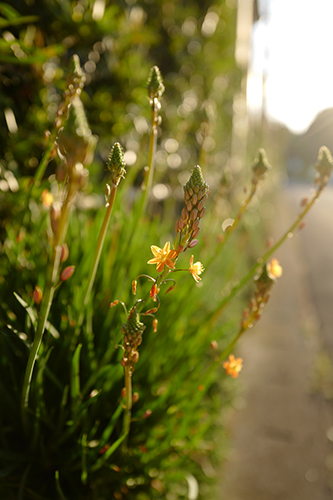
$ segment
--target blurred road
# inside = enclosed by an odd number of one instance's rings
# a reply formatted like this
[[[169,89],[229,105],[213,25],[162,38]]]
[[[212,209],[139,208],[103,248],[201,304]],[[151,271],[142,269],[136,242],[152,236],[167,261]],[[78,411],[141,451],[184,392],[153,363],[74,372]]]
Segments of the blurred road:
[[[329,187],[322,194],[321,198],[308,215],[306,227],[283,245],[276,254],[284,270],[283,275],[277,282],[262,318],[253,330],[244,335],[238,353],[244,359],[244,368],[239,379],[244,387],[243,396],[235,404],[242,409],[235,411],[230,420],[231,449],[223,470],[221,500],[332,500],[333,494],[333,276],[333,188]],[[276,211],[273,233],[276,239],[285,231],[299,210],[299,201],[311,192],[311,186],[288,187],[282,194]]]

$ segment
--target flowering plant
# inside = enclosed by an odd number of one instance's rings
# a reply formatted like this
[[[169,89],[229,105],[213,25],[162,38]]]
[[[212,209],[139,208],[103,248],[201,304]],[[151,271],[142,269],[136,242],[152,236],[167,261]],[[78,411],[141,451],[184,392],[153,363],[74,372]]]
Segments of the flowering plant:
[[[141,187],[127,168],[122,144],[115,141],[107,161],[107,177],[102,198],[106,202],[91,212],[83,203],[87,201],[89,172],[97,139],[90,130],[81,99],[84,77],[75,55],[68,83],[51,132],[46,135],[47,147],[31,183],[23,183],[14,203],[22,208],[8,228],[1,258],[6,274],[2,281],[4,320],[1,340],[1,395],[4,402],[0,416],[2,449],[0,455],[3,498],[24,497],[47,499],[89,499],[107,497],[147,500],[154,498],[185,498],[184,485],[191,489],[191,498],[197,498],[208,481],[207,462],[212,468],[207,451],[213,444],[221,397],[229,400],[228,374],[233,378],[240,375],[243,361],[233,354],[237,340],[259,320],[282,268],[273,255],[276,250],[301,223],[327,183],[333,164],[329,151],[322,147],[318,157],[315,193],[302,206],[301,213],[282,236],[253,263],[230,241],[242,229],[243,217],[270,169],[265,152],[260,149],[251,171],[250,190],[227,229],[221,235],[222,218],[216,230],[218,189],[214,186],[208,199],[207,167],[191,166],[183,190],[183,200],[177,199],[165,220],[158,216],[158,202],[153,196],[155,162],[164,87],[159,69],[152,67],[147,86],[151,117],[148,156]],[[225,309],[244,287],[252,284],[252,296],[238,321]],[[235,258],[250,268],[228,284],[228,271],[225,261]],[[52,158],[55,171],[48,178],[43,176]]]

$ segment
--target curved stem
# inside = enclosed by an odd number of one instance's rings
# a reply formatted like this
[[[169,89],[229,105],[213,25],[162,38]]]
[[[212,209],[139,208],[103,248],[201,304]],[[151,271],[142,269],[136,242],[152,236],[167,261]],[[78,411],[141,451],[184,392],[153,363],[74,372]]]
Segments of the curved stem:
[[[258,268],[272,255],[297,227],[313,205],[318,198],[323,188],[319,187],[312,199],[296,219],[295,221],[274,245],[260,258],[257,261],[243,278],[234,286],[230,292],[220,303],[215,310],[211,312],[208,321],[207,326],[207,330],[211,328],[214,325],[223,309],[230,301],[247,283],[255,274]]]

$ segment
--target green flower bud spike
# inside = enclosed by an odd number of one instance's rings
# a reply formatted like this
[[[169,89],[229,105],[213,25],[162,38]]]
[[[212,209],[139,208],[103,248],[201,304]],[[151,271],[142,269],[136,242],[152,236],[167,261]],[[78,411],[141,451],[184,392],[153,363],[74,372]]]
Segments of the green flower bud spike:
[[[155,98],[160,99],[165,89],[159,68],[157,66],[153,66],[150,71],[148,78],[147,86],[148,94],[149,98],[152,100]]]
[[[253,177],[252,182],[253,184],[257,184],[259,180],[262,180],[267,172],[267,171],[271,169],[271,166],[268,161],[267,158],[265,150],[261,148],[261,149],[258,150],[257,156],[252,167],[253,173]]]
[[[107,162],[107,166],[111,173],[111,181],[114,186],[118,186],[119,182],[120,182],[121,178],[125,178],[126,168],[126,164],[125,164],[123,151],[119,143],[115,143],[112,148]]]
[[[184,196],[185,206],[182,210],[181,215],[176,224],[175,230],[179,235],[178,243],[180,251],[184,251],[188,248],[191,248],[199,242],[196,239],[200,231],[199,223],[205,212],[205,208],[204,204],[208,195],[209,186],[204,180],[200,166],[196,165],[193,169],[189,181],[184,186]]]
[[[189,181],[185,184],[184,189],[184,193],[188,192],[192,197],[193,195],[192,191],[197,194],[199,195],[199,191],[200,193],[200,199],[207,194],[209,187],[205,181],[204,180],[200,166],[198,166],[198,165],[193,168]]]
[[[333,163],[332,156],[330,150],[326,146],[322,146],[319,151],[317,161],[314,168],[318,171],[315,183],[318,184],[321,190],[328,182],[333,168]]]

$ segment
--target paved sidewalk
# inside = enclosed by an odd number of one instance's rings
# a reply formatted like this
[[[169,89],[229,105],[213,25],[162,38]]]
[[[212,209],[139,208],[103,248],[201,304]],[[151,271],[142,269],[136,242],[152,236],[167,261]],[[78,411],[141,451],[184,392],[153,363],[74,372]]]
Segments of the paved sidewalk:
[[[325,226],[319,227],[322,220],[319,210],[320,202],[313,208],[314,216],[308,217],[308,226],[302,232],[289,240],[280,248],[276,255],[283,267],[283,276],[278,280],[262,318],[252,331],[246,332],[237,352],[244,359],[244,367],[239,380],[244,386],[243,409],[236,411],[231,421],[231,449],[223,470],[222,492],[220,500],[333,500],[333,403],[324,398],[323,393],[313,390],[315,366],[323,349],[330,348],[329,342],[333,343],[333,244],[329,249],[328,257],[326,239],[333,237],[333,190],[328,190],[325,206],[330,206],[329,219],[325,217]],[[282,196],[275,219],[274,236],[278,237],[285,231],[297,211],[295,200],[300,200],[312,188],[305,186],[303,188],[289,189]],[[314,254],[318,260],[324,248],[327,264],[321,266],[320,274],[314,267]],[[326,291],[325,304],[325,313],[318,307],[323,283]],[[324,272],[332,267],[330,275]]]

